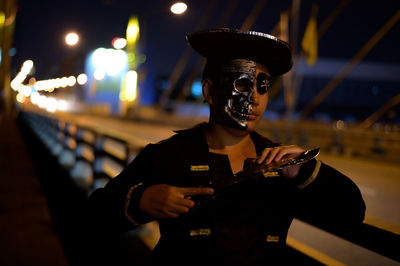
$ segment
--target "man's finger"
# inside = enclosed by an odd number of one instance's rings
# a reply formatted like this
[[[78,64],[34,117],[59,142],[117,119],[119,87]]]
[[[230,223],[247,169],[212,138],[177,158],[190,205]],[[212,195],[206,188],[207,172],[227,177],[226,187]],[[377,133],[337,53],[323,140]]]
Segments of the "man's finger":
[[[177,204],[176,204],[172,206],[171,206],[169,210],[169,212],[179,214],[181,214],[189,212],[189,209],[191,208]]]
[[[186,188],[179,188],[180,192],[181,193],[185,196],[205,195],[210,195],[214,193],[214,189],[209,187],[203,187],[199,188],[193,187],[188,187]]]
[[[168,210],[164,210],[166,211],[160,211],[159,213],[159,217],[162,218],[178,218],[179,216],[179,214],[175,212]]]
[[[265,162],[267,164],[271,163],[275,158],[277,153],[278,153],[280,149],[278,148],[274,148],[268,155]]]
[[[280,150],[276,157],[276,161],[280,161],[283,158],[288,155],[291,156],[295,156],[305,151],[295,146],[290,146],[290,147]]]
[[[273,148],[266,148],[266,150],[265,148],[257,161],[257,163],[262,164],[260,163],[264,162],[265,159],[269,153],[272,149]]]
[[[176,203],[176,204],[184,207],[191,208],[195,205],[194,201],[186,198],[185,198],[177,202]]]

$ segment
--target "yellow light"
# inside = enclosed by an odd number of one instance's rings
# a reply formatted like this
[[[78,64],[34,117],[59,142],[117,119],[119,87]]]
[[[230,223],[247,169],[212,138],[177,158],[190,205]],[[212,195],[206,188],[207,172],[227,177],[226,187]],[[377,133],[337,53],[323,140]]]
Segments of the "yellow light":
[[[16,100],[21,103],[23,103],[25,99],[25,96],[20,93],[19,92],[16,96]]]
[[[68,86],[68,78],[66,77],[62,77],[61,80],[61,87],[64,88]]]
[[[4,12],[0,12],[0,26],[1,28],[4,24],[6,19],[5,14]]]
[[[86,74],[83,73],[79,75],[78,74],[77,81],[79,85],[83,85],[86,84],[86,83],[88,79]]]
[[[174,3],[170,8],[171,12],[178,15],[183,14],[187,9],[187,5],[185,3],[181,2],[176,2],[178,3]]]
[[[121,90],[120,94],[120,98],[122,101],[126,101],[133,102],[137,97],[137,72],[133,70],[127,72],[125,78],[125,83]]]
[[[128,44],[134,44],[137,40],[139,37],[139,25],[138,18],[135,16],[134,16],[129,19],[129,20],[126,33],[127,37],[127,40]]]
[[[26,78],[27,76],[31,71],[33,67],[33,61],[31,60],[26,60],[23,64],[20,71],[17,75],[11,82],[11,84],[10,84],[13,90],[17,91],[21,88],[22,84],[22,83]]]
[[[77,33],[73,32],[68,33],[65,37],[65,41],[67,45],[72,46],[76,45],[79,41],[79,37]]]
[[[69,78],[68,76],[68,81],[67,85],[71,87],[75,85],[76,83],[76,78],[74,76],[70,76]]]

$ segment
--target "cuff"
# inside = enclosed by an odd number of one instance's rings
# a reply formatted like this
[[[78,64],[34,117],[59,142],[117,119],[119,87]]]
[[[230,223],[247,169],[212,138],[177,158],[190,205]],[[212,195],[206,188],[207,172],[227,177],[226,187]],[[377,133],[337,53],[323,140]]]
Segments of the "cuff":
[[[141,197],[146,187],[145,187],[142,182],[131,187],[128,192],[126,197],[124,213],[126,218],[135,226],[140,225],[146,223],[152,219],[148,216],[140,212],[139,206]]]
[[[295,185],[298,189],[302,190],[303,189],[312,183],[316,178],[319,172],[321,166],[321,162],[318,160],[312,160],[312,161],[305,163],[301,166],[300,171],[297,178],[295,180]]]

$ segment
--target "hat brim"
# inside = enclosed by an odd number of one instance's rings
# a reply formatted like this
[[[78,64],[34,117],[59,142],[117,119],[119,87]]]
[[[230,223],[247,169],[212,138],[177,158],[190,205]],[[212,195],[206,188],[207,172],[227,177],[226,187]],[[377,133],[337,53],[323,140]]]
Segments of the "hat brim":
[[[214,29],[195,32],[186,36],[187,40],[193,49],[197,51],[201,55],[208,59],[234,59],[238,58],[251,60],[265,65],[269,70],[271,77],[279,76],[287,72],[291,69],[293,63],[291,49],[287,43],[273,36],[263,33],[252,31],[246,31],[222,28],[223,29]]]

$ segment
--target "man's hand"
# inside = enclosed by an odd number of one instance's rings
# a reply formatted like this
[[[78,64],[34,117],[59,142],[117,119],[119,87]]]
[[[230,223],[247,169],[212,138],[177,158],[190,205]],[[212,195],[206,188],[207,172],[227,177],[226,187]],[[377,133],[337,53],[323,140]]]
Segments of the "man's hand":
[[[184,187],[178,187],[165,184],[158,184],[146,188],[142,195],[140,202],[140,210],[145,213],[153,217],[158,218],[174,218],[178,217],[182,214],[189,212],[190,208],[194,207],[194,201],[190,200],[191,196],[200,195],[211,195],[215,192],[212,188]]]
[[[262,164],[267,165],[273,162],[277,162],[281,161],[281,160],[289,157],[298,155],[304,151],[303,149],[297,146],[293,145],[290,145],[286,146],[279,146],[271,148],[265,148],[260,157],[257,161],[258,164]],[[296,177],[300,169],[300,165],[295,165],[293,166],[287,167],[283,169],[282,170],[283,177],[292,178]]]

